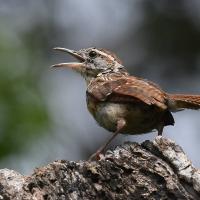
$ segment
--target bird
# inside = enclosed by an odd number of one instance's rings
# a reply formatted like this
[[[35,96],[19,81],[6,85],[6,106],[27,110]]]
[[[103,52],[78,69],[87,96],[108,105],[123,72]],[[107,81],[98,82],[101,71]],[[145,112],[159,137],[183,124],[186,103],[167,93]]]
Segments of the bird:
[[[121,61],[114,53],[106,49],[93,47],[77,50],[78,51],[60,47],[55,47],[54,50],[65,52],[73,57],[78,61],[74,62],[69,62],[52,65],[52,67],[57,68],[63,67],[70,68],[79,73],[85,80],[87,88],[86,91],[86,96],[87,108],[98,124],[105,129],[113,133],[111,137],[93,154],[90,156],[89,160],[98,159],[101,154],[118,134],[128,134],[132,135],[148,133],[157,129],[158,135],[162,135],[164,126],[174,125],[175,122],[172,113],[186,109],[193,109],[195,110],[200,109],[200,95],[182,94],[174,94],[168,93],[161,89],[161,87],[153,82],[136,76],[130,75]]]

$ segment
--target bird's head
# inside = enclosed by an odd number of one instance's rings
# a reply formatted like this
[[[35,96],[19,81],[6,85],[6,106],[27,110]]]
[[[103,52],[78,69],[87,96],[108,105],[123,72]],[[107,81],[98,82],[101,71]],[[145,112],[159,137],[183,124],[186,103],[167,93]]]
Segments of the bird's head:
[[[55,50],[66,52],[74,57],[79,61],[77,62],[73,62],[61,63],[53,65],[52,67],[66,67],[71,68],[80,73],[87,79],[89,77],[94,78],[101,74],[112,72],[117,72],[124,71],[124,68],[120,60],[116,56],[116,55],[109,51],[104,49],[99,49],[92,47],[93,48],[82,49],[78,51],[68,49],[59,47],[56,47]]]

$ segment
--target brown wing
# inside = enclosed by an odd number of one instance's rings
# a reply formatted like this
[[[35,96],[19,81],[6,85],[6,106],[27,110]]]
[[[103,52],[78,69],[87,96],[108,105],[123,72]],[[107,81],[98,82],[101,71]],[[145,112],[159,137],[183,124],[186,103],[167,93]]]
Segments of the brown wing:
[[[149,105],[155,105],[161,108],[161,109],[165,109],[167,108],[166,103],[166,98],[165,94],[159,87],[154,85],[147,81],[131,76],[127,76],[119,78],[109,80],[99,81],[94,81],[89,88],[87,92],[100,101],[104,101],[108,100],[111,102],[126,102],[141,101]]]

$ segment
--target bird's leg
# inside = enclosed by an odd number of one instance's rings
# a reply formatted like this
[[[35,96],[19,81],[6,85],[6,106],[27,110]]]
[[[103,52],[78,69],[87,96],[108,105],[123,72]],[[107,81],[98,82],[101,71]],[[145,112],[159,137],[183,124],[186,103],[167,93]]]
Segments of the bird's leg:
[[[111,142],[119,133],[124,127],[126,125],[126,121],[122,118],[120,118],[117,122],[117,128],[115,132],[114,133],[110,139],[109,137],[109,140],[103,145],[93,154],[89,157],[89,161],[95,159],[95,158],[97,159],[99,158],[99,154],[101,154],[107,147]]]
[[[158,132],[158,136],[162,136],[163,130],[164,127],[162,123],[158,126],[157,130]]]

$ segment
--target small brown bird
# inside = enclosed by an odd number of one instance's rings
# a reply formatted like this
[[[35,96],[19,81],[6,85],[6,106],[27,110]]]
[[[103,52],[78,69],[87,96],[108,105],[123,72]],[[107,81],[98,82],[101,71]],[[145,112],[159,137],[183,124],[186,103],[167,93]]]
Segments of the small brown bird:
[[[126,134],[142,134],[147,133],[155,129],[158,131],[158,135],[162,135],[164,126],[174,125],[174,119],[171,112],[174,112],[185,109],[200,109],[200,95],[170,94],[163,91],[159,86],[154,83],[144,79],[129,75],[119,59],[115,54],[105,49],[93,48],[82,49],[78,51],[57,47],[55,50],[64,51],[76,58],[79,62],[62,63],[51,66],[54,67],[66,67],[71,68],[80,73],[85,78],[87,86],[86,95],[88,109],[100,126],[114,133],[110,139],[94,154],[90,158],[98,157],[98,156],[119,133]]]

